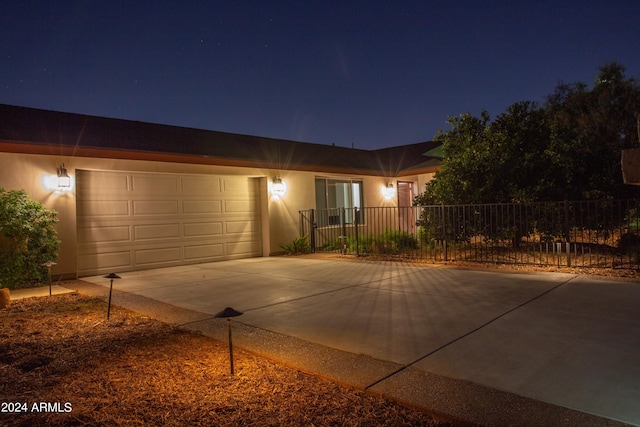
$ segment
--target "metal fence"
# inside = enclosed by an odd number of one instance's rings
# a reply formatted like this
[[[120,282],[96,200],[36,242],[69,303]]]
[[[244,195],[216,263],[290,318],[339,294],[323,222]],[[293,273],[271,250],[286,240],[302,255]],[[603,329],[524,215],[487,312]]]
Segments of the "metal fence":
[[[571,201],[547,203],[460,205],[439,205],[416,207],[380,207],[300,211],[300,236],[307,236],[312,252],[339,252],[348,254],[404,257],[440,261],[463,261],[584,267],[640,269],[640,200],[617,200],[613,201]]]

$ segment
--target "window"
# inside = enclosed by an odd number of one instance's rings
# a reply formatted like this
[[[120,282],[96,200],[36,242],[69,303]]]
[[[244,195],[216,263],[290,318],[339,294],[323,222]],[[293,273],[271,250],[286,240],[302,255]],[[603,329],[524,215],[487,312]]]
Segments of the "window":
[[[344,222],[349,224],[354,222],[354,216],[355,208],[360,208],[360,214],[359,219],[362,220],[363,194],[363,184],[361,180],[321,178],[320,177],[315,179],[316,195],[316,208],[322,212],[318,212],[318,226],[336,225],[340,225],[344,207]]]

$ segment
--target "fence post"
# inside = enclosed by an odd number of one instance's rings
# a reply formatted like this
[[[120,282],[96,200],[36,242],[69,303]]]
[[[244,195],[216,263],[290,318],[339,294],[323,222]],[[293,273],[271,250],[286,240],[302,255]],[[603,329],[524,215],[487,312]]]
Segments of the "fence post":
[[[315,231],[316,227],[315,218],[315,213],[314,209],[310,209],[310,220],[309,231],[310,237],[309,239],[312,253],[315,253],[316,249],[315,238]]]
[[[341,215],[342,237],[342,246],[341,251],[343,255],[346,255],[347,251],[346,244],[347,235],[346,230],[346,208],[342,206],[341,211]]]
[[[447,238],[446,222],[445,207],[443,203],[442,208],[442,224],[443,236],[444,256],[444,262],[448,261],[448,257]]]
[[[355,206],[354,211],[354,223],[355,231],[354,229],[355,234],[355,238],[356,256],[359,256],[359,240],[358,236],[359,236],[358,230],[359,222],[359,208]]]
[[[564,201],[564,207],[565,227],[566,243],[567,265],[569,267],[571,267],[571,261],[570,238],[570,225],[569,216],[568,201],[566,198]]]

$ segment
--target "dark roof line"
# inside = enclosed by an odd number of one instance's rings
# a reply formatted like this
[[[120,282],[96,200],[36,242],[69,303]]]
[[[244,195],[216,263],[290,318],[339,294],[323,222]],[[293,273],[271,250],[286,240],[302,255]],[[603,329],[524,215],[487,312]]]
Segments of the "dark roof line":
[[[205,159],[218,158],[230,162],[251,163],[265,167],[284,170],[301,168],[307,171],[316,166],[320,171],[327,168],[373,172],[377,175],[400,174],[404,171],[438,167],[439,159],[422,156],[426,152],[439,145],[433,141],[374,150],[367,150],[229,133],[143,122],[61,112],[0,104],[0,141],[30,145],[41,145],[66,151],[103,150],[198,157]]]

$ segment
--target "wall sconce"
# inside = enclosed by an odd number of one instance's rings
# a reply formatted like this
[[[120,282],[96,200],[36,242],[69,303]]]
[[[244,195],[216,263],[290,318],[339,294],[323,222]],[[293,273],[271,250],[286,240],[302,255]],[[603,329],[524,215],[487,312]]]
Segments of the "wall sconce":
[[[270,190],[271,196],[273,200],[280,200],[286,194],[287,188],[286,183],[279,177],[274,177],[272,183],[270,183]]]
[[[57,170],[57,186],[59,191],[65,191],[71,187],[71,178],[68,174],[67,170],[64,165],[64,163],[61,163]]]
[[[41,184],[44,189],[60,194],[72,191],[75,185],[75,178],[69,174],[63,162],[61,163],[57,169],[56,174],[46,174],[41,176]]]
[[[387,185],[382,187],[381,190],[383,196],[385,200],[391,200],[395,198],[396,196],[396,190],[393,184],[394,183],[388,183]]]

